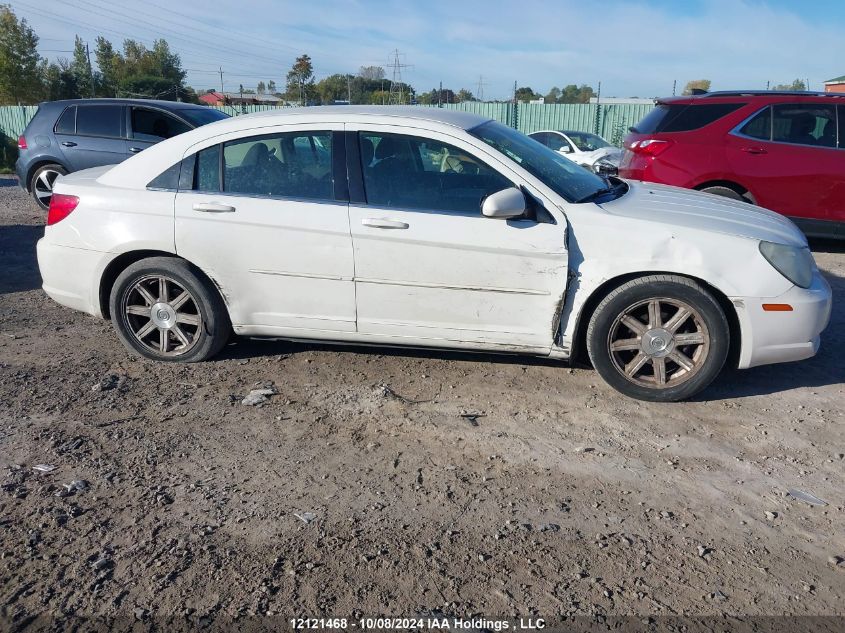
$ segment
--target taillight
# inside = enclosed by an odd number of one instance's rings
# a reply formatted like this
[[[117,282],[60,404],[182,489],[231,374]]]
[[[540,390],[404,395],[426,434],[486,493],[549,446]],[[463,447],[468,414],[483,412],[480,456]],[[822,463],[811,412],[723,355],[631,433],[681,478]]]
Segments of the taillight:
[[[17,143],[18,148],[22,150],[28,148],[25,136],[23,134],[19,136]]]
[[[672,141],[655,139],[646,139],[638,141],[634,141],[627,146],[629,150],[635,153],[653,157],[662,153],[672,145]]]
[[[80,199],[76,196],[57,193],[52,193],[46,224],[49,226],[55,224],[68,216],[77,206]]]

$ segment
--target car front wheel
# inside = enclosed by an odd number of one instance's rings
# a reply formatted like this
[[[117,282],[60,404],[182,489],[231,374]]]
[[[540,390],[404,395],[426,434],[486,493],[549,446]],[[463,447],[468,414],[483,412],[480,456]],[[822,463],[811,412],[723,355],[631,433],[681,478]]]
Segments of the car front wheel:
[[[676,401],[688,398],[701,391],[714,380],[724,365],[729,350],[729,326],[724,313],[718,302],[702,286],[687,278],[671,275],[651,275],[627,282],[610,293],[596,308],[588,325],[587,336],[588,353],[595,368],[609,384],[627,396],[648,401]]]
[[[124,345],[136,353],[153,360],[166,361],[197,362],[210,358],[220,351],[229,338],[231,327],[226,308],[216,289],[194,270],[188,262],[176,258],[154,257],[136,262],[125,269],[116,280],[110,296],[110,313],[116,330]]]

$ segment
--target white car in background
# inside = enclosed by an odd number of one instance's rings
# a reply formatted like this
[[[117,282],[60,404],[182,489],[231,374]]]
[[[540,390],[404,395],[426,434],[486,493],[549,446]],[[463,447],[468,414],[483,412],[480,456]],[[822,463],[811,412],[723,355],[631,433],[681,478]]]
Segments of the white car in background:
[[[602,174],[609,175],[616,175],[622,158],[622,149],[614,146],[600,136],[592,133],[576,131],[565,131],[543,130],[528,135],[549,148],[562,154],[577,164]]]
[[[57,180],[38,257],[45,292],[61,304],[112,321],[122,342],[136,354],[160,361],[202,361],[221,351],[233,332],[243,336],[518,353],[572,360],[585,348],[598,372],[615,388],[635,398],[670,402],[695,395],[718,375],[730,353],[739,368],[807,358],[816,353],[831,310],[831,290],[817,269],[802,233],[786,218],[752,205],[687,190],[596,176],[507,126],[479,116],[439,109],[341,106],[266,112],[217,122],[166,140],[118,165],[76,172]]]

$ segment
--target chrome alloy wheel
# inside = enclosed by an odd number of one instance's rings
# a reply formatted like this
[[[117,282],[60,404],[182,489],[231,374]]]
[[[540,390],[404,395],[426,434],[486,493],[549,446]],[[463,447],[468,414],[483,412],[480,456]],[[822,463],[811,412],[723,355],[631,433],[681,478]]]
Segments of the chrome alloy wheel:
[[[153,275],[139,279],[124,294],[122,302],[122,316],[129,329],[143,346],[156,354],[170,356],[180,356],[192,349],[200,338],[202,323],[202,318],[196,301],[187,289],[171,278],[160,275]]]
[[[53,187],[56,179],[61,175],[58,171],[51,169],[43,169],[33,183],[33,191],[39,203],[45,208],[49,207],[53,192]]]
[[[638,385],[652,388],[663,389],[681,384],[692,378],[706,362],[710,348],[710,334],[701,314],[684,301],[666,298],[653,298],[631,305],[616,318],[610,329],[607,343],[612,361],[616,369],[628,380]]]

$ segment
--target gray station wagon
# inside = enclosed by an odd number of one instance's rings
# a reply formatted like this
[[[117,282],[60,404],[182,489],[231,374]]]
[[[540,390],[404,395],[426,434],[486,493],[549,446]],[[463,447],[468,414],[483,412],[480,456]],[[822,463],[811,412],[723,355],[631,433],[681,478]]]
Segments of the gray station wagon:
[[[125,159],[160,141],[212,122],[229,117],[225,113],[206,106],[177,102],[149,100],[117,99],[83,99],[43,102],[18,141],[19,157],[16,163],[16,170],[21,187],[32,194],[35,200],[43,210],[49,207],[54,182],[58,176],[96,166],[120,163]]]

